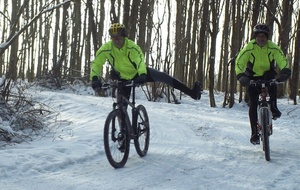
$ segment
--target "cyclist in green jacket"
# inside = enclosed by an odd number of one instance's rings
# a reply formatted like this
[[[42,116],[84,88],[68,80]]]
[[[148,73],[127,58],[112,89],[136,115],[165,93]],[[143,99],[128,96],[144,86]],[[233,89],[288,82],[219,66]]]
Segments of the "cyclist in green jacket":
[[[239,53],[236,59],[235,70],[237,78],[242,86],[248,86],[249,99],[250,103],[249,110],[249,114],[251,129],[251,135],[250,142],[255,145],[259,143],[259,139],[257,133],[257,112],[258,100],[260,92],[260,87],[250,86],[249,85],[250,80],[268,80],[275,79],[277,74],[275,70],[277,65],[281,71],[278,80],[280,82],[284,82],[289,78],[291,74],[291,70],[289,69],[287,60],[281,49],[274,43],[267,39],[270,31],[268,25],[259,23],[254,27],[253,31],[254,35],[254,39],[249,42]],[[273,119],[279,118],[281,114],[277,107],[277,86],[273,85],[269,90],[271,105],[271,110],[273,115]]]
[[[197,81],[193,89],[189,88],[178,80],[165,73],[159,71],[151,68],[146,67],[144,60],[144,55],[140,47],[131,40],[127,38],[126,32],[125,25],[117,23],[113,23],[109,29],[109,33],[111,37],[110,41],[102,45],[96,53],[96,57],[92,63],[90,77],[92,81],[92,87],[95,91],[100,88],[101,88],[102,84],[100,78],[102,72],[103,66],[107,61],[112,67],[111,73],[110,75],[112,79],[123,80],[134,80],[138,83],[151,82],[155,82],[157,81],[166,83],[175,88],[180,90],[195,99],[200,99],[201,95],[201,84]],[[128,89],[123,89],[123,94],[129,98],[131,93],[130,88],[126,88]]]

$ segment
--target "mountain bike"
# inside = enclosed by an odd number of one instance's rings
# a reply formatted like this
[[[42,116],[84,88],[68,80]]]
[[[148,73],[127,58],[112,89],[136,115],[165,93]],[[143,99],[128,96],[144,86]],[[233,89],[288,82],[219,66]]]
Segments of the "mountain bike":
[[[258,120],[257,128],[258,134],[262,143],[262,147],[265,154],[265,159],[270,162],[270,145],[269,138],[272,134],[273,132],[272,119],[271,104],[269,95],[268,91],[268,87],[275,85],[278,83],[275,78],[271,80],[266,80],[268,81],[262,80],[255,81],[251,80],[249,85],[257,86],[261,88],[261,92],[259,96],[258,106],[257,110]]]
[[[149,120],[146,108],[142,105],[135,106],[135,87],[139,84],[137,84],[133,80],[124,82],[120,81],[112,81],[107,85],[112,88],[116,88],[116,100],[113,104],[113,109],[108,115],[105,122],[104,131],[104,142],[105,152],[108,160],[111,165],[115,168],[120,168],[124,167],[127,161],[129,155],[130,145],[130,141],[133,140],[137,154],[141,157],[145,156],[148,152],[150,137],[150,127]],[[129,100],[122,94],[121,89],[125,87],[131,87],[132,95],[132,101]],[[128,104],[131,109],[131,122],[130,119],[130,114],[127,112]]]

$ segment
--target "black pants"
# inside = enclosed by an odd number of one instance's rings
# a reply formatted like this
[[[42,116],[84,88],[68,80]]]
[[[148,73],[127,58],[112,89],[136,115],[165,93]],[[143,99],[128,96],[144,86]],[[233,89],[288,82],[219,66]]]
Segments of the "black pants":
[[[147,67],[147,73],[146,82],[162,82],[167,84],[181,91],[190,96],[193,96],[194,94],[193,90],[189,88],[184,84],[175,78],[167,74],[168,73],[161,72],[155,69]],[[124,89],[122,89],[122,94],[129,98],[130,97],[131,89],[130,87],[124,87]],[[112,77],[110,78],[117,80],[121,80],[118,73],[113,68],[110,75]],[[133,79],[137,78],[139,76],[135,76]]]
[[[252,130],[253,133],[256,132],[257,121],[258,119],[257,113],[257,109],[258,103],[259,95],[261,92],[261,88],[257,86],[249,86],[248,89],[250,105],[249,108],[249,114],[250,122]],[[271,86],[270,86],[268,90],[269,90],[270,99],[271,105],[271,109],[273,108],[277,108],[277,86],[275,85]],[[255,131],[253,131],[254,128]]]
[[[167,84],[181,91],[190,96],[193,96],[194,94],[193,90],[188,87],[184,84],[175,78],[167,74],[168,73],[161,72],[155,69],[147,67],[147,82],[162,82]]]

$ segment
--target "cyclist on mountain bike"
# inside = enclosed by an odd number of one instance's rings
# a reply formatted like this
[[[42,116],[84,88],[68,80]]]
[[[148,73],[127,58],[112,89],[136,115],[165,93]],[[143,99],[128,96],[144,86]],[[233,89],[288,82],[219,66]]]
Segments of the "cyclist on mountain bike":
[[[100,78],[102,72],[103,66],[107,60],[112,67],[111,76],[112,79],[127,80],[134,80],[138,83],[151,82],[163,82],[175,88],[180,90],[195,99],[200,99],[201,93],[201,87],[200,82],[196,82],[193,89],[189,88],[178,80],[165,73],[159,71],[151,68],[146,67],[144,60],[144,55],[140,47],[131,40],[127,38],[125,25],[118,23],[113,23],[109,29],[109,33],[111,37],[110,41],[102,45],[96,53],[95,59],[92,63],[90,77],[92,81],[92,87],[95,91],[100,88],[101,88],[102,84]],[[125,96],[130,97],[131,88],[126,88],[123,92]]]
[[[260,23],[255,25],[253,31],[254,37],[239,53],[236,59],[235,70],[237,78],[242,86],[248,86],[249,99],[250,103],[249,110],[249,114],[251,130],[251,135],[250,142],[255,145],[259,139],[257,132],[257,112],[258,100],[260,92],[260,88],[256,86],[249,86],[250,80],[266,80],[275,79],[277,74],[275,70],[276,66],[277,65],[281,71],[278,80],[280,82],[284,82],[290,77],[291,73],[287,60],[281,49],[274,43],[268,39],[269,34],[270,32],[269,27],[265,24]],[[273,119],[279,118],[281,114],[277,107],[277,85],[269,86],[269,91],[271,106],[271,110],[273,115]]]

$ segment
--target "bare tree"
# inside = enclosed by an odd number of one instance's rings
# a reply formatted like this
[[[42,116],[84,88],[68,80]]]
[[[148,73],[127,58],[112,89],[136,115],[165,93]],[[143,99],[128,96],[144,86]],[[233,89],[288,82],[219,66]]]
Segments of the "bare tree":
[[[2,17],[3,15],[3,19],[0,23],[0,27],[2,27],[2,30],[1,39],[6,39],[7,32],[8,30],[8,26],[12,24],[10,19],[3,13],[4,12],[6,12],[8,7],[7,1],[9,0],[3,0],[2,3],[4,4],[1,4],[1,9],[2,7],[3,12],[1,12],[0,12]],[[2,75],[5,65],[4,66],[5,61],[5,56],[1,56],[1,52],[0,55],[0,72]],[[0,52],[2,51],[0,47]]]
[[[123,22],[126,26],[129,22],[130,18],[130,1],[126,1],[126,0],[124,2],[123,9],[123,13],[124,11],[123,16]],[[114,1],[116,0],[111,0]],[[115,20],[117,19],[116,17]]]
[[[140,16],[139,20],[143,21],[141,22],[139,22],[139,27],[137,39],[137,43],[141,48],[144,53],[146,50],[146,39],[147,41],[146,35],[148,34],[147,31],[147,24],[148,6],[148,0],[142,0],[142,3],[140,9]],[[151,22],[150,19],[149,22]]]
[[[62,74],[65,75],[66,75],[66,70],[64,69],[63,68],[66,68],[68,62],[67,57],[69,40],[68,33],[70,25],[68,17],[69,17],[68,12],[69,6],[70,8],[70,3],[66,3],[66,4],[63,8],[62,18],[61,27],[61,31],[59,39],[60,48],[59,49],[59,55],[57,63],[55,67],[53,67],[53,72],[54,76],[60,79]],[[56,84],[59,85],[60,85],[60,83]],[[66,66],[64,67],[62,68],[62,66]]]
[[[257,0],[253,2],[253,6],[252,13],[253,11],[252,18],[251,29],[253,29],[256,24],[257,24],[258,20],[261,10],[261,2],[262,4],[261,0]],[[251,34],[252,36],[252,33]]]
[[[184,71],[183,73],[185,66],[185,55],[186,51],[185,50],[186,46],[185,41],[185,28],[186,20],[185,22],[186,14],[186,2],[181,0],[177,0],[176,3],[177,12],[176,13],[175,40],[175,45],[174,72],[174,76],[181,81],[185,80],[184,79]]]
[[[45,7],[41,7],[41,11],[35,15],[34,16],[31,20],[20,28],[18,26],[20,16],[24,9],[24,7],[28,6],[28,1],[30,0],[25,0],[22,5],[20,9],[16,8],[18,7],[18,3],[13,3],[14,6],[17,6],[13,9],[18,9],[18,12],[12,11],[13,12],[14,12],[13,16],[16,20],[13,23],[11,28],[12,28],[8,37],[5,41],[0,47],[0,57],[4,54],[5,50],[9,48],[11,45],[11,49],[17,49],[18,43],[15,43],[18,41],[18,37],[26,30],[36,21],[40,18],[42,14],[49,12],[61,6],[70,2],[70,0],[66,0],[66,1],[55,6],[49,7],[43,6]],[[9,62],[9,64],[7,72],[7,76],[12,78],[16,77],[17,65],[16,67],[17,64],[13,62]],[[16,60],[17,56],[14,58],[11,53],[17,50],[11,50],[9,56],[10,54],[11,60]],[[37,76],[40,76],[41,72],[41,68],[40,70],[39,67],[43,66],[39,64],[37,72]],[[42,62],[41,58],[38,62]],[[18,29],[17,31],[16,26]],[[0,64],[3,65],[3,63]]]
[[[77,72],[81,70],[81,58],[79,53],[81,48],[81,27],[82,23],[81,16],[81,1],[75,1],[74,4],[73,8],[74,8],[72,15],[72,32],[71,43],[70,62],[70,77],[76,77],[80,76],[80,71],[79,73]]]
[[[125,23],[127,23],[128,33],[128,37],[133,40],[137,39],[136,38],[137,30],[137,26],[139,23],[139,11],[141,3],[141,0],[132,0],[132,3],[130,15],[129,20]]]
[[[92,31],[93,35],[94,45],[94,51],[95,53],[97,49],[97,45],[99,48],[102,44],[102,40],[104,32],[104,27],[105,13],[105,0],[101,0],[99,4],[98,2],[99,10],[99,15],[95,15],[96,18],[100,18],[99,19],[97,22],[97,28],[95,28],[95,32],[96,30],[97,32],[95,36],[94,31]],[[92,16],[91,14],[90,16]]]
[[[224,20],[223,30],[221,47],[220,60],[218,76],[217,85],[217,90],[223,91],[224,92],[228,83],[228,59],[229,49],[229,45],[230,23],[230,12],[231,12],[230,8],[230,4],[227,0],[225,3]]]
[[[293,1],[289,0],[283,0],[282,3],[283,10],[282,11],[281,23],[279,26],[280,32],[279,36],[280,42],[280,46],[282,50],[285,55],[288,55],[288,49],[290,41],[291,26],[292,22],[293,6]],[[284,87],[287,85],[280,85],[282,86],[278,86],[278,90],[277,97],[284,97]]]
[[[109,1],[101,0],[75,0],[17,0],[13,1],[4,0],[0,1],[0,27],[2,40],[0,46],[0,73],[8,73],[7,77],[20,77],[32,81],[36,78],[41,78],[46,73],[51,71],[54,76],[60,79],[66,79],[66,76],[71,76],[68,80],[72,81],[73,77],[88,76],[92,57],[103,42],[107,29],[107,19],[111,22],[123,22],[128,30],[129,37],[140,45],[145,55],[146,63],[150,66],[164,71],[190,86],[197,80],[201,82],[204,88],[210,90],[211,106],[215,106],[213,95],[216,81],[216,89],[225,92],[223,107],[228,104],[231,108],[234,103],[234,96],[238,89],[240,102],[244,98],[247,102],[247,96],[243,97],[245,89],[237,85],[234,69],[235,57],[244,43],[250,40],[253,26],[258,22],[267,22],[274,33],[279,37],[280,45],[292,63],[293,75],[291,84],[295,84],[297,69],[297,55],[296,40],[293,35],[297,32],[298,28],[291,28],[292,19],[297,20],[297,16],[293,13],[293,9],[299,4],[299,0],[286,0],[282,1],[276,0],[233,0],[227,1],[215,0],[211,1],[205,0],[177,0],[176,4],[169,0],[162,1],[154,0],[113,0]],[[220,63],[218,73],[214,73],[217,62],[215,57],[220,51]],[[165,93],[171,101],[172,92],[168,86],[163,86]],[[216,40],[221,29],[223,33],[220,49]],[[161,6],[165,6],[165,13],[153,16]],[[219,19],[223,6],[223,1],[225,6],[224,19]],[[299,83],[291,88],[299,89]],[[282,92],[286,93],[287,89],[282,87]],[[295,90],[290,97],[295,98]]]
[[[55,20],[53,36],[53,49],[52,53],[53,57],[52,59],[53,65],[53,70],[54,74],[60,78],[61,78],[60,74],[60,69],[56,69],[62,67],[58,65],[58,49],[60,45],[59,42],[59,29],[60,25],[59,21],[61,16],[60,10],[58,8],[55,12]],[[58,3],[59,3],[59,0],[55,1]]]
[[[241,13],[241,0],[233,0],[232,3],[232,20],[233,24],[232,29],[232,33],[234,34],[231,39],[231,57],[234,58],[235,58],[237,53],[240,48],[240,45],[239,45],[242,38],[240,36],[240,32],[242,23],[240,17],[241,19],[240,11]],[[230,78],[229,76],[230,83],[229,98],[228,96],[229,106],[230,108],[233,107],[234,103],[235,83],[236,84],[235,80],[236,80],[234,65],[235,67],[235,59],[233,59],[230,65]]]
[[[148,66],[149,60],[150,49],[152,42],[152,31],[154,27],[153,18],[154,10],[154,6],[155,0],[148,0],[151,1],[146,4],[148,4],[147,11],[147,18],[146,16],[147,23],[146,32],[146,42],[145,46],[143,50],[145,53],[145,61]]]
[[[11,78],[15,79],[17,75],[17,71],[18,55],[18,50],[19,46],[18,39],[11,43],[10,56],[8,66],[8,71],[6,75],[9,78]],[[19,30],[19,18],[23,9],[26,6],[21,6],[21,9],[19,9],[19,6],[21,2],[20,0],[16,0],[12,5],[12,12],[11,17],[14,24],[10,26],[12,27],[10,29],[11,33],[10,38],[12,38],[12,34]],[[27,3],[28,3],[28,1],[24,2]]]
[[[212,0],[210,4],[211,12],[211,24],[212,22],[210,29],[211,43],[210,47],[209,64],[209,87],[210,105],[211,107],[215,107],[216,106],[214,96],[215,70],[216,50],[217,39],[217,35],[219,31],[219,24],[220,10],[221,12],[220,7],[222,7],[221,2],[220,0]]]
[[[297,103],[297,97],[299,86],[299,73],[300,55],[300,8],[298,11],[298,17],[296,30],[297,29],[295,42],[294,44],[294,48],[295,52],[294,53],[294,58],[293,69],[291,80],[290,86],[291,92],[289,97],[293,100],[295,106]]]
[[[189,83],[187,83],[191,86],[197,79],[197,64],[198,66],[197,59],[196,46],[198,30],[199,26],[199,17],[200,9],[199,11],[200,5],[200,0],[195,0],[194,5],[193,16],[194,17],[190,19],[193,20],[192,31],[190,42],[190,63],[189,65],[190,67],[188,79]],[[190,9],[192,9],[191,7]]]
[[[268,3],[262,2],[262,3],[267,9],[266,23],[267,23],[270,29],[270,35],[269,35],[270,37],[273,36],[274,23],[277,18],[276,17],[276,9],[278,6],[278,1],[280,0],[268,0]]]
[[[206,19],[207,15],[209,15],[209,1],[205,0],[202,1],[202,6],[201,10],[202,10],[200,27],[199,36],[197,44],[198,48],[198,59],[197,64],[198,62],[198,66],[197,81],[198,79],[205,88],[205,84],[204,81],[205,75],[204,71],[205,65],[206,44],[207,40],[206,40],[208,24],[208,19]]]

